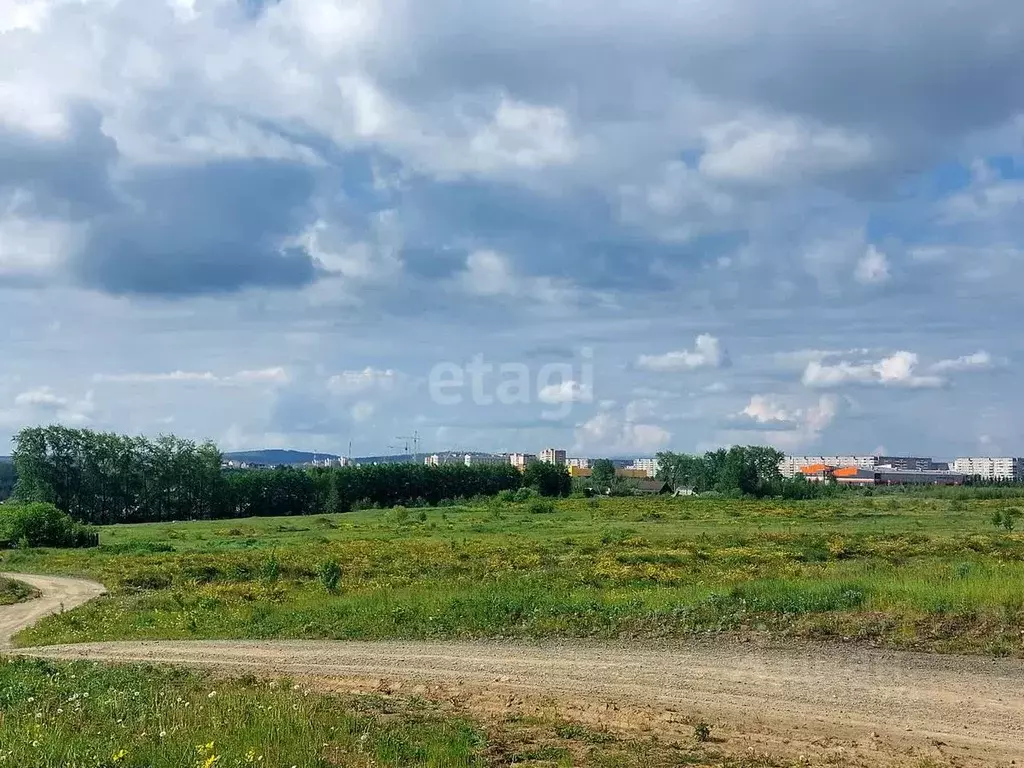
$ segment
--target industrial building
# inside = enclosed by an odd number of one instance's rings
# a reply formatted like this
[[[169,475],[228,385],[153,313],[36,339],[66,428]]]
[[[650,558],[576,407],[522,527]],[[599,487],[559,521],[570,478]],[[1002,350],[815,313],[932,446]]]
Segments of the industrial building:
[[[865,469],[875,468],[877,456],[839,455],[833,456],[786,456],[779,464],[780,473],[785,477],[793,477],[801,473],[803,468],[818,465],[823,465],[831,467],[855,467]]]
[[[838,467],[825,464],[814,464],[802,468],[801,472],[808,481],[815,482],[833,481],[842,485],[959,485],[964,483],[967,477],[959,473],[939,470],[897,469],[885,466],[866,469],[852,466]]]
[[[945,471],[951,469],[947,463],[936,462],[930,457],[891,456],[879,455],[872,456],[856,455],[835,455],[833,456],[786,456],[779,464],[780,473],[785,477],[793,477],[800,473],[804,467],[823,465],[836,468],[851,467],[862,469],[880,469],[922,471]],[[961,471],[953,467],[954,471]]]

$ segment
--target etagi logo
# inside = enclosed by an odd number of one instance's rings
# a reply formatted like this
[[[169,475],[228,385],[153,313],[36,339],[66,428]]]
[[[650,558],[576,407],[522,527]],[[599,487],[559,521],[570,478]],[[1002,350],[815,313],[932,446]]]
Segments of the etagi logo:
[[[530,365],[519,362],[498,363],[486,361],[483,354],[477,354],[467,363],[441,362],[432,367],[429,376],[429,391],[432,401],[439,405],[454,406],[467,402],[482,406],[503,405],[525,405],[540,403],[547,406],[540,414],[543,419],[559,420],[569,415],[575,403],[591,403],[594,396],[594,376],[593,349],[582,348],[576,361],[542,364],[534,370]]]

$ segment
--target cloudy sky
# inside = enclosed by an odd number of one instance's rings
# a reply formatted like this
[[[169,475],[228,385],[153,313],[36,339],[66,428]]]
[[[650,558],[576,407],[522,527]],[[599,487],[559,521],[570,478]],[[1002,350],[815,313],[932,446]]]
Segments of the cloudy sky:
[[[224,449],[289,447],[369,455],[418,431],[425,449],[535,450],[552,445],[591,455],[703,449],[728,443],[771,443],[791,452],[885,451],[934,455],[1024,453],[1024,415],[1020,395],[1024,219],[1024,5],[1016,0],[605,0],[461,0],[0,0],[0,454],[21,425],[57,422],[125,432],[214,438]]]

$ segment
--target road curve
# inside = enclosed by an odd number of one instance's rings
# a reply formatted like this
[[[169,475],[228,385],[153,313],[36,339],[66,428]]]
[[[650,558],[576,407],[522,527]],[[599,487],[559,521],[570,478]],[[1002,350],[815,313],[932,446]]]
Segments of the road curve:
[[[40,592],[39,598],[12,605],[0,607],[0,649],[10,648],[11,638],[18,632],[32,625],[45,616],[75,608],[106,592],[102,584],[86,580],[49,576],[14,573],[0,573],[1,577],[29,584]]]
[[[15,652],[44,658],[164,663],[267,676],[290,676],[326,690],[412,693],[451,703],[483,716],[556,710],[560,717],[681,740],[692,738],[692,722],[708,720],[725,751],[766,753],[854,766],[1008,766],[1024,762],[1024,665],[1021,661],[889,652],[849,646],[798,644],[779,646],[713,639],[660,645],[619,642],[550,641],[538,644],[491,642],[160,641],[101,643],[22,649]],[[100,585],[75,580],[16,576],[40,589],[51,612],[60,601],[67,609],[102,591]],[[48,611],[29,610],[27,602],[13,619],[10,607],[0,609],[0,639]]]

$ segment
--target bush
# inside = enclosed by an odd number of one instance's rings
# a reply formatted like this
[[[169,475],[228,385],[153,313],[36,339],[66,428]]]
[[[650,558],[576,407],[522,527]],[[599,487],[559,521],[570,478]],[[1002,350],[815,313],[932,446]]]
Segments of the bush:
[[[542,499],[535,499],[528,505],[528,511],[532,514],[551,514],[556,511],[554,503],[548,500]]]
[[[47,503],[13,504],[0,505],[0,542],[15,543],[20,547],[89,547],[98,545],[98,536],[93,529],[76,522],[67,514]]]
[[[319,577],[322,584],[328,592],[332,592],[336,591],[341,579],[341,569],[337,561],[332,559],[322,563],[319,569]]]

